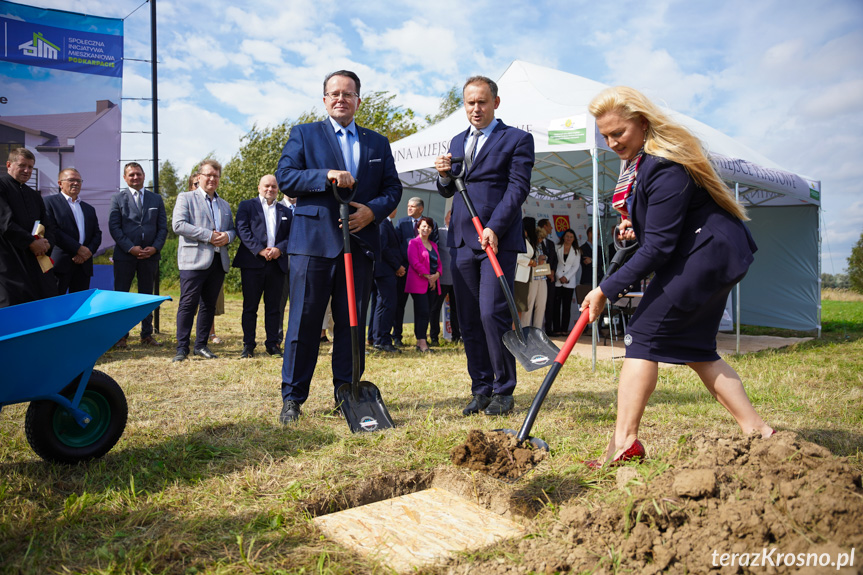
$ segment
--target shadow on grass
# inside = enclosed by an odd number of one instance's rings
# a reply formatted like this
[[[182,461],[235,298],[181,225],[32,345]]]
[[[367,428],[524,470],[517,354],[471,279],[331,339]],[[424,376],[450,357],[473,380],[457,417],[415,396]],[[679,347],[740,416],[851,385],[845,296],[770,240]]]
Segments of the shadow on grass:
[[[134,488],[137,492],[158,492],[169,484],[194,485],[214,477],[233,473],[265,461],[291,457],[300,452],[313,452],[342,438],[328,429],[313,430],[252,423],[233,423],[202,427],[189,433],[171,437],[160,443],[136,447],[116,447],[101,459],[69,466],[39,460],[11,463],[0,463],[0,475],[8,477],[19,474],[33,480],[35,484],[47,486],[39,493],[38,498],[47,501],[50,506],[60,503],[71,493],[89,492],[96,493]]]
[[[863,433],[851,432],[843,430],[815,428],[807,429],[792,429],[802,438],[806,440],[820,445],[827,448],[835,455],[843,457],[856,458],[861,458],[861,445],[863,445]]]

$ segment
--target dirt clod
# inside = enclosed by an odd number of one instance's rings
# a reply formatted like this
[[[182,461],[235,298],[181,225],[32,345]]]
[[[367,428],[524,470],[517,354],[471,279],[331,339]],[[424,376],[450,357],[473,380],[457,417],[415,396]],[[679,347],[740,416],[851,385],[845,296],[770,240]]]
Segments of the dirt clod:
[[[471,430],[465,443],[454,448],[451,452],[451,460],[455,465],[482,472],[499,479],[515,479],[532,469],[547,456],[547,452],[526,441],[521,443],[512,435],[498,431],[486,432],[479,430]]]

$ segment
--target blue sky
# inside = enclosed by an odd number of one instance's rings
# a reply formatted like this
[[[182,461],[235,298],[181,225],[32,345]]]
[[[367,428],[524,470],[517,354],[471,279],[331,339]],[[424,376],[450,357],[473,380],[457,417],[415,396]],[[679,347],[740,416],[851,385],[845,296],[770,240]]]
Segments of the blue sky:
[[[863,164],[860,160],[863,128],[863,5],[860,0],[775,0],[708,2],[697,0],[601,3],[576,0],[475,1],[377,0],[338,3],[332,0],[180,1],[158,0],[159,26],[160,156],[186,171],[210,151],[225,162],[239,149],[239,138],[254,125],[271,125],[315,107],[321,110],[321,81],[327,72],[341,68],[353,69],[362,77],[364,91],[386,90],[397,95],[397,102],[423,115],[435,112],[442,93],[476,72],[496,78],[517,58],[609,84],[627,84],[642,90],[654,99],[728,134],[786,169],[822,181],[822,271],[841,274],[851,249],[863,230]],[[149,5],[135,0],[37,0],[27,4],[125,19],[126,58],[149,59]],[[150,93],[148,64],[126,62],[123,97],[147,97]],[[148,130],[149,102],[124,101],[123,130]],[[146,159],[151,155],[148,135],[124,135],[122,158]]]

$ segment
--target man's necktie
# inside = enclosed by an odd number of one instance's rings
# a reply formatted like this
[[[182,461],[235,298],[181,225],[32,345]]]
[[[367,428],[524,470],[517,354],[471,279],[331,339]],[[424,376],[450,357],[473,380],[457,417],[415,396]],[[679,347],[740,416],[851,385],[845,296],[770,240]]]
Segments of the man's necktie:
[[[471,167],[475,156],[476,147],[478,138],[480,132],[474,128],[471,133],[467,146],[465,150],[465,160],[468,171]]]
[[[139,212],[142,212],[142,193],[141,191],[137,191],[132,193],[135,200],[135,203],[139,210]]]
[[[345,162],[346,170],[350,172],[354,177],[356,173],[353,161],[353,145],[351,132],[344,128],[341,130],[342,134],[340,141],[342,148],[343,157]]]

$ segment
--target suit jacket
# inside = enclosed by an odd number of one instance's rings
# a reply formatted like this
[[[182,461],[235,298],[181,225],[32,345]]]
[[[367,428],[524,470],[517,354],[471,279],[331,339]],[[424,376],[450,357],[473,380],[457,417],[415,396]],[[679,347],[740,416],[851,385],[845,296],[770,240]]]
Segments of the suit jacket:
[[[438,229],[440,241],[438,242],[440,259],[439,270],[441,274],[440,281],[441,285],[452,285],[453,281],[452,279],[451,262],[452,261],[450,247],[448,247],[448,226]]]
[[[344,251],[344,243],[339,225],[339,205],[327,180],[327,172],[332,169],[346,170],[341,149],[329,118],[324,121],[294,126],[284,147],[276,173],[280,188],[285,195],[297,197],[288,248],[290,254],[335,258]],[[374,213],[375,221],[352,236],[366,256],[374,260],[380,249],[379,225],[397,206],[401,198],[402,189],[389,143],[385,137],[369,129],[357,126],[360,154],[356,177],[357,185],[353,201],[367,206]]]
[[[580,284],[592,285],[593,281],[593,265],[597,265],[597,278],[600,283],[604,275],[604,267],[602,259],[603,255],[600,247],[597,252],[596,260],[593,260],[593,249],[589,239],[579,247],[581,254],[581,275]],[[592,263],[586,263],[584,258],[591,258]]]
[[[109,219],[109,232],[116,245],[114,252],[114,260],[121,260],[133,261],[137,259],[128,252],[135,246],[146,247],[154,247],[158,252],[149,258],[158,260],[167,237],[167,222],[165,206],[161,196],[143,188],[142,210],[138,208],[133,198],[130,190],[126,188],[112,195]]]
[[[402,259],[401,264],[407,268],[409,264],[408,259],[408,245],[418,235],[415,231],[413,220],[410,216],[405,216],[397,221],[396,228],[396,232],[398,236]],[[433,220],[433,230],[429,237],[430,241],[435,243],[439,243],[439,228]]]
[[[547,262],[550,266],[556,278],[556,271],[558,266],[557,245],[550,239],[546,238],[542,243],[543,248],[543,252],[548,258]]]
[[[402,264],[398,239],[397,234],[393,225],[389,218],[385,218],[380,225],[380,249],[375,265],[375,277],[382,277],[395,276],[395,272]]]
[[[79,241],[79,230],[72,211],[66,198],[61,192],[44,199],[46,210],[54,220],[55,226],[55,243],[51,255],[55,265],[55,272],[61,274],[70,273],[73,265],[73,258],[82,244]],[[102,234],[95,209],[91,205],[79,200],[84,217],[84,244],[91,252],[95,256],[101,244]],[[83,272],[88,276],[93,276],[93,257],[81,264]]]
[[[570,253],[564,261],[564,246],[562,245],[557,248],[556,255],[557,266],[555,272],[555,286],[570,289],[575,289],[579,279],[579,271],[581,267],[581,259],[578,253],[578,249],[574,244],[571,246]],[[564,284],[559,281],[559,277],[567,277],[568,283]],[[581,269],[583,275],[585,270]]]
[[[661,289],[675,301],[675,305],[685,311],[692,310],[714,293],[740,281],[754,259],[753,255],[757,248],[747,227],[739,220],[718,206],[705,189],[698,187],[681,165],[646,154],[640,165],[632,202],[631,219],[640,246],[627,263],[601,283],[602,290],[613,303],[627,292],[629,287],[653,272],[655,276],[648,289]]]
[[[423,274],[430,274],[431,264],[430,254],[423,244],[421,238],[417,237],[409,242],[408,253],[409,266],[406,276],[405,292],[423,294],[428,292],[429,287],[428,280],[420,275]],[[431,241],[432,248],[437,256],[438,262],[438,268],[440,265],[440,256],[437,245]],[[440,281],[436,282],[437,293],[441,294]]]
[[[475,157],[470,170],[465,174],[464,182],[482,224],[495,232],[499,240],[499,250],[510,251],[520,253],[526,251],[521,220],[521,207],[529,193],[531,173],[535,158],[533,136],[525,131],[507,126],[500,120]],[[466,246],[476,250],[481,249],[470,215],[460,194],[453,196],[452,212],[448,238],[450,248]],[[465,141],[468,132],[466,130],[452,138],[449,149],[453,157],[463,157]],[[455,189],[453,182],[444,187],[438,180],[438,187],[451,195]],[[456,164],[452,167],[457,175],[465,166]]]
[[[216,253],[215,248],[209,241],[216,226],[206,199],[206,192],[199,190],[180,193],[177,198],[173,213],[172,224],[173,231],[179,236],[179,241],[177,257],[179,270],[205,270],[211,266]],[[219,231],[227,232],[229,236],[229,245],[236,237],[230,205],[223,199],[216,195],[215,201],[219,208],[221,216]],[[227,244],[220,248],[219,254],[224,271],[228,272],[230,263]]]
[[[241,241],[238,247],[233,263],[233,267],[242,268],[264,268],[267,262],[265,258],[259,255],[260,251],[267,247],[267,233],[266,220],[259,196],[252,199],[241,201],[238,207],[236,218],[236,232]],[[276,260],[284,273],[289,273],[287,248],[292,219],[292,211],[283,204],[276,202],[276,216],[275,247],[279,249],[282,255]]]

